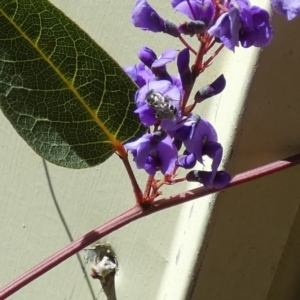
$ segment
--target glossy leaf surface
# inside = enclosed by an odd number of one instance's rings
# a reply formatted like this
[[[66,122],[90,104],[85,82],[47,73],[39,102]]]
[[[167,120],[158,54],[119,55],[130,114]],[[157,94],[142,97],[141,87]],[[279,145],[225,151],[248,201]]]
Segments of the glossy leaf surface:
[[[58,165],[71,168],[84,168],[102,163],[124,142],[138,135],[144,130],[133,112],[135,108],[133,101],[135,92],[137,88],[116,62],[73,22],[55,7],[45,0],[0,0],[0,105],[3,112],[17,131],[23,138],[36,152],[47,160]]]

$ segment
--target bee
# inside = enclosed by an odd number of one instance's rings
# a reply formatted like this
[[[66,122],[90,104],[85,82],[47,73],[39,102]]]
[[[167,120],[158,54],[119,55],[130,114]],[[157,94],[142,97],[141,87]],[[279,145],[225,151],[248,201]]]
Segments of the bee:
[[[170,120],[174,120],[177,114],[177,108],[173,105],[170,102],[171,98],[165,96],[161,93],[153,90],[149,90],[146,95],[146,102],[150,108],[151,107],[154,110],[156,118],[161,120],[163,119]]]

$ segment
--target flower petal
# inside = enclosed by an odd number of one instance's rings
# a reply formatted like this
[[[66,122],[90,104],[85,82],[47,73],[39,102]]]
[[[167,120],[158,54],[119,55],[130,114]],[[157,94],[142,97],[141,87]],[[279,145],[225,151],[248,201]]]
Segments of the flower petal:
[[[145,69],[145,65],[142,63],[141,63],[137,65],[123,67],[123,69],[131,79],[135,82],[139,81],[138,80],[138,77],[139,73]]]
[[[252,46],[260,47],[264,47],[268,45],[272,41],[273,37],[273,29],[270,23],[270,17],[267,11],[256,6],[252,6],[248,11],[249,14],[246,19],[244,18],[245,14],[242,15],[241,20],[242,25],[239,31],[239,38],[241,45],[245,48]]]
[[[191,20],[195,20],[203,21],[207,27],[210,22],[214,13],[215,8],[211,0],[190,0],[189,3],[185,0],[172,0],[171,3],[174,9],[184,14],[190,18]]]
[[[154,112],[152,108],[151,108],[146,104],[145,104],[134,111],[138,114],[142,124],[146,126],[150,126],[154,125],[157,121],[157,119]]]
[[[191,91],[191,90],[193,86],[193,82],[192,73],[189,66],[190,59],[189,50],[190,49],[186,48],[179,52],[177,61],[177,65],[182,84],[182,87],[184,91]]]
[[[178,156],[177,164],[182,167],[186,169],[188,169],[193,168],[196,164],[197,161],[195,155],[193,153],[189,153],[191,154],[183,155]]]
[[[151,156],[148,156],[148,157],[145,163],[144,168],[146,172],[150,175],[154,176],[157,170],[158,165],[157,161],[158,160]]]
[[[164,175],[169,174],[171,174],[174,170],[176,166],[177,159],[177,155],[178,153],[176,148],[173,144],[171,139],[168,135],[165,139],[160,142],[157,146],[157,154],[159,159],[161,163],[161,171]]]
[[[153,62],[152,67],[152,68],[163,67],[168,63],[174,61],[176,58],[178,54],[178,50],[173,49],[169,49],[165,51],[164,51],[160,57]]]
[[[143,168],[145,164],[152,146],[150,142],[151,142],[151,139],[152,135],[150,134],[145,134],[140,138],[135,141],[127,143],[124,145],[126,149],[131,151],[134,156],[134,159],[136,163],[138,169],[139,169]]]
[[[157,58],[157,57],[153,50],[147,47],[142,47],[138,52],[138,56],[141,61],[150,69],[153,63]]]
[[[194,98],[195,102],[199,103],[207,99],[220,93],[224,90],[226,83],[226,81],[224,75],[222,74],[212,83],[202,88],[196,93]]]
[[[207,121],[203,119],[201,119],[201,120],[198,124],[194,134],[192,138],[187,139],[184,143],[188,152],[193,153],[194,153],[198,161],[202,163],[203,161],[203,145],[208,142],[211,141],[217,141],[217,134],[213,126]]]
[[[142,29],[143,30],[149,30],[155,32],[161,32],[165,30],[164,21],[158,14],[149,4],[146,0],[137,0],[134,9],[132,13],[132,23],[137,27]]]
[[[271,0],[271,4],[275,12],[280,13],[286,16],[287,19],[290,20],[294,19],[296,16],[300,14],[300,1],[298,0]]]
[[[233,51],[236,46],[239,46],[239,34],[238,36],[240,23],[239,11],[236,7],[232,7],[229,11],[223,14],[219,17],[214,25],[208,30],[209,34],[219,38],[227,48]]]

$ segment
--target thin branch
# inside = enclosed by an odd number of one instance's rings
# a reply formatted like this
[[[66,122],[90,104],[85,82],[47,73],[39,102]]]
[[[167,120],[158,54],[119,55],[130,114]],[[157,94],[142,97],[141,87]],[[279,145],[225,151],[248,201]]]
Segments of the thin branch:
[[[125,212],[78,239],[40,263],[2,288],[0,290],[0,299],[5,299],[32,281],[45,273],[70,257],[101,238],[132,222],[133,221],[154,213],[186,202],[201,197],[220,191],[214,188],[207,188],[201,187],[173,196],[169,197],[153,202],[145,209],[138,205],[137,205]],[[224,190],[243,183],[280,171],[291,167],[300,163],[300,154],[281,160],[263,166],[240,174],[234,177],[230,183]]]
[[[179,39],[185,47],[189,49],[190,51],[196,55],[197,55],[197,51],[192,48],[185,40],[180,34],[178,38],[179,38]]]
[[[143,196],[144,199],[148,199],[150,194],[152,183],[154,179],[155,178],[151,175],[149,175],[147,180]]]
[[[128,160],[128,155],[126,150],[122,144],[119,150],[116,152],[122,161],[124,165],[131,182],[131,184],[133,188],[134,196],[135,194],[136,203],[139,204],[143,203],[143,195],[141,190],[138,184],[134,174],[132,170],[131,166]]]
[[[140,206],[137,205],[132,208],[111,220],[80,238],[71,243],[67,246],[55,253],[32,268],[2,288],[0,290],[0,298],[1,300],[5,299],[17,291],[56,266],[78,252],[82,250],[89,245],[93,243],[112,232],[141,217],[143,211]]]
[[[224,47],[224,44],[221,44],[217,49],[210,57],[210,58],[206,60],[203,64],[203,70],[208,67],[213,60],[220,52]]]

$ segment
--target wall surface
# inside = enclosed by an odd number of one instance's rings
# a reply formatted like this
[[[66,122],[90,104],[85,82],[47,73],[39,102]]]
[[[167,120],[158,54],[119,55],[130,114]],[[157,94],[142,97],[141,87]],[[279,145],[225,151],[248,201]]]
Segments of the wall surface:
[[[119,270],[108,299],[150,300],[217,299],[278,299],[271,295],[281,292],[274,290],[280,280],[277,270],[283,254],[288,255],[288,249],[284,250],[300,203],[300,194],[297,176],[300,169],[296,168],[220,193],[216,202],[214,195],[161,212],[130,224],[102,240],[111,244],[119,260]],[[1,257],[0,286],[4,285],[59,249],[132,206],[134,199],[129,182],[117,156],[113,157],[101,166],[83,170],[70,170],[51,165],[37,156],[17,134],[4,116],[0,113],[0,155],[1,163],[0,186],[0,221]],[[225,152],[224,162],[228,160],[229,170],[234,174],[295,153],[299,147],[297,127],[300,107],[297,96],[300,92],[299,69],[294,67],[300,54],[300,47],[296,41],[300,21],[289,23],[278,17],[275,21],[276,36],[273,45],[262,52],[257,49],[237,49],[235,53],[224,51],[203,78],[199,78],[198,88],[210,82],[223,72],[228,83],[224,92],[201,106],[198,112],[215,125]],[[75,6],[72,0],[50,0],[77,23],[121,65],[131,65],[137,62],[136,52],[143,46],[148,46],[158,54],[169,48],[183,49],[179,41],[166,35],[144,32],[133,27],[129,19],[134,1],[83,0]],[[88,278],[89,266],[83,266],[83,254],[79,253],[13,295],[9,299],[107,299],[98,281]],[[156,0],[150,2],[166,18],[178,23],[185,20],[184,16],[174,13],[169,2]],[[189,188],[182,184],[164,192],[167,194],[183,191]],[[140,170],[137,175],[143,187],[146,177]],[[176,68],[172,66],[173,74],[177,73]],[[282,268],[282,275],[287,268]]]
[[[225,192],[220,193],[212,214],[204,245],[203,257],[198,266],[199,272],[193,286],[191,299],[227,300],[238,299],[296,300],[300,298],[299,289],[299,214],[300,196],[299,179],[300,165],[291,169],[233,188]],[[256,67],[256,71],[248,91],[243,116],[241,120],[228,167],[233,175],[298,153],[300,149],[299,128],[300,104],[299,100],[300,90],[299,80],[300,76],[300,51],[299,34],[300,18],[288,23],[282,16],[276,15],[273,20],[275,34],[273,43],[261,52]]]

